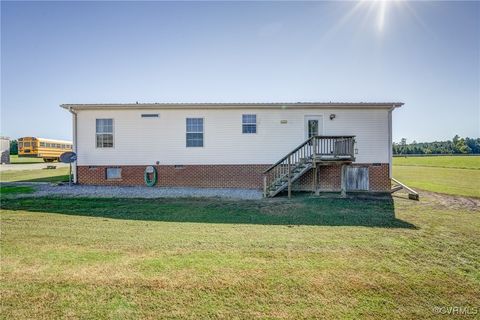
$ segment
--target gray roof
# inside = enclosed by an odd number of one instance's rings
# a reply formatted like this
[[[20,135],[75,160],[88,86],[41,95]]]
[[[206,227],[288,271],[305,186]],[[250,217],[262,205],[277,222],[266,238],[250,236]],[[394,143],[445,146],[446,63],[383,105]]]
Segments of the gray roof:
[[[59,106],[66,109],[82,110],[101,109],[225,109],[230,108],[234,109],[239,108],[264,109],[271,109],[302,108],[393,108],[400,107],[405,103],[399,102],[270,102],[262,103],[258,102],[252,103],[222,103],[217,103],[119,103],[97,104],[63,104]]]

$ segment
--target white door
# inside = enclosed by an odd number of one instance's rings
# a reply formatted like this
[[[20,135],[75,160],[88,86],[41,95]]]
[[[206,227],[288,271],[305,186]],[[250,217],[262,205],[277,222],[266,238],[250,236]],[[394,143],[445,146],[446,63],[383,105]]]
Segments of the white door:
[[[305,116],[305,139],[309,139],[310,137],[315,136],[322,135],[323,133],[323,117],[320,115],[313,115],[309,116]]]

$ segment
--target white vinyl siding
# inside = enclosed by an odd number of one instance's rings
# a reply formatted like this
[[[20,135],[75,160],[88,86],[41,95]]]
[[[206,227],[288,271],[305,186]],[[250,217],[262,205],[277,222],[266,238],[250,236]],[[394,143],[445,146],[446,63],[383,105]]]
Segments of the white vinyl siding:
[[[282,109],[197,109],[119,110],[78,110],[77,123],[77,143],[78,165],[151,165],[158,161],[160,165],[225,164],[273,164],[300,144],[306,139],[305,116],[322,116],[321,135],[356,135],[356,163],[389,163],[389,150],[388,109],[300,109]],[[95,119],[114,119],[114,148],[96,148],[95,139]],[[195,147],[186,147],[186,118],[203,118],[203,148]],[[243,134],[238,125],[243,114],[256,114],[257,124],[261,129],[255,134]],[[159,117],[152,121],[146,121],[140,115],[145,113],[158,113]],[[335,119],[329,120],[329,114],[336,114]]]

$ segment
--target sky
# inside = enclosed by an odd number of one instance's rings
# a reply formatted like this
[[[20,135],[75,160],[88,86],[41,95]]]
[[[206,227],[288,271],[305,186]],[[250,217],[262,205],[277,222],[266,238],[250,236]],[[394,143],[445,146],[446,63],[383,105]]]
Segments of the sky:
[[[454,135],[480,137],[480,2],[408,2],[404,1],[346,2],[9,2],[1,1],[1,123],[0,134],[14,138],[30,136],[71,140],[71,115],[58,106],[64,103],[198,102],[280,102],[317,101],[321,102],[398,101],[406,103],[393,114],[393,139],[398,142],[403,136],[409,141],[430,141],[451,139]]]

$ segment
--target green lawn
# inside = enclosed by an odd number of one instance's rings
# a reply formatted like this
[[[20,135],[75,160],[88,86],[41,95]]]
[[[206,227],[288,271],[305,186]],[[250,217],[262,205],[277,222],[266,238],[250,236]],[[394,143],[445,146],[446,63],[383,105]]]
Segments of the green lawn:
[[[63,167],[63,168],[51,169],[24,170],[14,170],[4,171],[0,172],[0,182],[23,182],[27,181],[34,182],[59,182],[68,181],[69,167]]]
[[[34,158],[22,157],[18,157],[18,155],[10,155],[10,160],[11,164],[17,164],[36,163],[44,163],[43,159],[41,158]]]
[[[480,170],[480,156],[423,156],[417,157],[413,156],[411,157],[393,157],[393,164],[396,165],[406,166],[439,167],[452,168],[471,169],[475,169]]]
[[[2,254],[1,283],[2,317],[11,319],[94,318],[126,319],[139,318],[156,319],[160,318],[197,319],[203,318],[248,319],[256,318],[403,319],[438,318],[433,308],[453,306],[480,306],[480,237],[480,211],[473,206],[461,207],[448,201],[448,197],[425,195],[420,202],[397,198],[393,200],[324,199],[316,197],[297,197],[292,200],[232,201],[197,199],[94,199],[46,198],[2,199]]]
[[[22,194],[26,194],[35,192],[35,188],[31,186],[21,186],[5,185],[1,185],[0,188],[0,195]]]
[[[480,198],[480,156],[435,156],[433,157],[411,157],[403,158],[395,157],[393,160],[393,177],[413,188],[430,191],[448,194]]]

